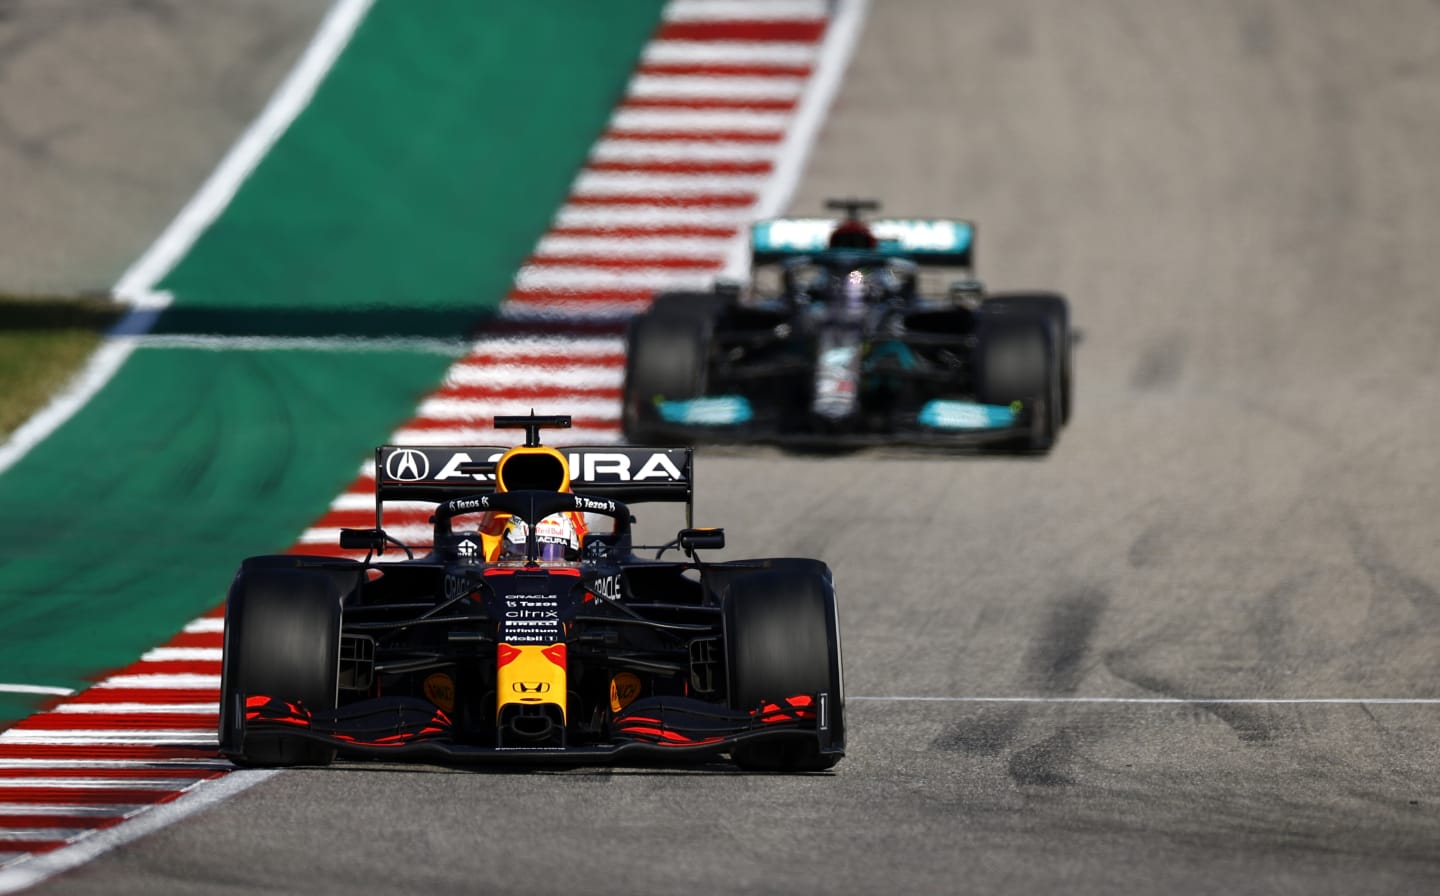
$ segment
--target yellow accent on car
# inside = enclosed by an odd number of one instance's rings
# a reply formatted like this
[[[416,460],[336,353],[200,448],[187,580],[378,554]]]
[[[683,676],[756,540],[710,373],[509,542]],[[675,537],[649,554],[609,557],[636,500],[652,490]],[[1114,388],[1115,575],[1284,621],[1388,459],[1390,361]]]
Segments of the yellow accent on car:
[[[519,446],[506,451],[496,464],[496,489],[501,492],[529,489],[569,492],[571,484],[571,477],[567,461],[557,449],[546,446]]]
[[[497,717],[507,706],[516,704],[527,705],[551,704],[559,707],[563,721],[566,710],[567,685],[563,644],[542,644],[524,645],[502,644],[499,650],[501,661],[497,668]]]
[[[641,687],[641,682],[637,675],[627,672],[620,672],[613,677],[610,683],[610,704],[612,712],[618,713],[632,702],[640,695]]]
[[[447,713],[453,713],[455,702],[455,683],[452,677],[445,673],[437,672],[427,677],[423,683],[423,691],[428,700]]]

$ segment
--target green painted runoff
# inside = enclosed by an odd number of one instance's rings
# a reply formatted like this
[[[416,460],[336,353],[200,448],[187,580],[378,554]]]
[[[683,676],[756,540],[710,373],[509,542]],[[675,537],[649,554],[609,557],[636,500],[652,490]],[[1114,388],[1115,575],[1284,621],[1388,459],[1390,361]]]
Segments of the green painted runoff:
[[[554,0],[546,3],[378,0],[309,106],[240,189],[232,203],[158,287],[175,295],[156,332],[226,334],[459,337],[502,298],[516,269],[550,223],[658,20],[662,0],[617,4]],[[410,414],[452,359],[433,350],[378,350],[368,341],[349,350],[141,348],[75,417],[0,477],[0,620],[4,622],[0,683],[78,688],[125,665],[219,602],[241,557],[286,548],[354,477],[367,454]],[[10,724],[48,701],[32,694],[0,694],[0,725]]]
[[[302,125],[286,135],[225,213],[159,287],[174,291],[186,308],[368,312],[393,307],[469,311],[504,294],[514,273],[550,222],[623,89],[644,42],[657,24],[660,1],[639,3],[547,2],[476,3],[471,0],[428,0],[424,3],[380,2],[374,7],[312,105]]]

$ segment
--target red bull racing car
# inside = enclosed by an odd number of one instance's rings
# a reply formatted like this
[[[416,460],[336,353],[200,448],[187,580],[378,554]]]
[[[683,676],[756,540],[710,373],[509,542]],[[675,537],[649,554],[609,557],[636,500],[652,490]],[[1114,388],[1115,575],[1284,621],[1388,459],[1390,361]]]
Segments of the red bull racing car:
[[[365,560],[289,555],[257,556],[242,562],[226,600],[219,750],[241,767],[327,764],[337,757],[456,762],[585,763],[638,759],[729,760],[743,769],[808,771],[830,769],[845,753],[844,704],[836,596],[829,568],[817,559],[785,558],[709,562],[699,554],[724,547],[723,530],[693,528],[693,454],[686,448],[551,448],[540,443],[541,428],[569,426],[569,417],[496,417],[496,428],[525,428],[525,444],[517,447],[380,447],[376,454],[376,526],[341,531],[342,547],[368,551]],[[669,543],[645,549],[633,543],[631,504],[652,501],[684,503],[685,525]],[[405,544],[382,528],[386,501],[420,501],[434,506],[429,544]]]
[[[763,442],[824,446],[911,443],[949,447],[982,446],[1025,452],[1048,452],[1069,417],[1071,400],[1071,337],[1068,301],[1057,293],[987,293],[973,274],[974,224],[952,219],[862,220],[861,214],[879,208],[873,201],[848,199],[829,203],[846,214],[841,219],[778,219],[758,222],[751,227],[752,282],[745,288],[721,286],[709,293],[664,293],[629,325],[622,415],[625,434],[630,441]]]

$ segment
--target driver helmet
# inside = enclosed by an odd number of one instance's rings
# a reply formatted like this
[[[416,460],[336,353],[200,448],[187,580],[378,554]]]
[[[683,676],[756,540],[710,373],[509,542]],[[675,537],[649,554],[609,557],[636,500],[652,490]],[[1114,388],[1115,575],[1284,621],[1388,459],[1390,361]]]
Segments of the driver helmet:
[[[837,276],[831,281],[834,299],[832,309],[846,318],[857,318],[864,315],[866,309],[873,301],[883,298],[886,293],[886,286],[880,273],[874,270],[860,269],[851,269]]]
[[[852,219],[841,222],[832,232],[829,239],[829,247],[833,249],[844,248],[874,250],[877,246],[877,241],[872,231],[864,222]]]
[[[544,562],[561,562],[578,559],[580,544],[576,526],[566,513],[557,513],[544,518],[536,525],[536,538],[538,550],[538,560]],[[501,559],[524,559],[526,555],[526,545],[529,527],[525,521],[513,516],[507,525],[501,547]]]

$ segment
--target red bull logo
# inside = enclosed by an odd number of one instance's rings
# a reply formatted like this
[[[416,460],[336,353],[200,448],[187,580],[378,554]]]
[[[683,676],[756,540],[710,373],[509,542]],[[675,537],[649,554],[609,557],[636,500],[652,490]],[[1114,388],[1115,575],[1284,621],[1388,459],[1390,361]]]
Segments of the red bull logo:
[[[422,686],[426,699],[447,713],[453,713],[455,701],[455,684],[453,678],[445,673],[434,673],[425,679]]]
[[[641,693],[641,680],[635,675],[628,672],[620,672],[613,677],[610,684],[610,704],[612,712],[618,713],[636,699]]]
[[[563,719],[566,708],[566,648],[564,644],[535,645],[518,645],[501,643],[497,648],[497,716],[507,705],[520,704],[525,705],[550,704],[559,707]]]

